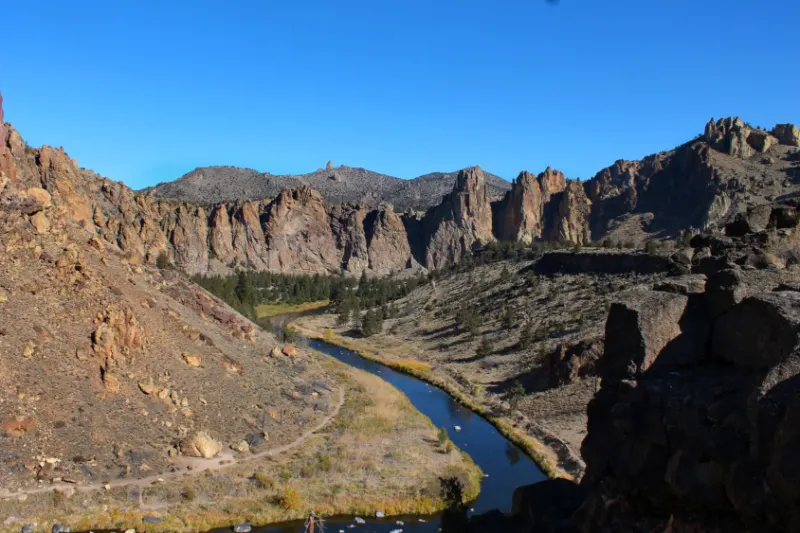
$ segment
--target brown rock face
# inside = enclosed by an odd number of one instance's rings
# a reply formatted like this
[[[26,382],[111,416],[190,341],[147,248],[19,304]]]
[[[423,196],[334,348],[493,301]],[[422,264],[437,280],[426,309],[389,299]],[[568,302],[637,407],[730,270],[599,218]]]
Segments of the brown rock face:
[[[267,238],[267,265],[270,270],[282,272],[292,270],[296,272],[339,272],[341,267],[341,255],[337,247],[335,238],[331,231],[323,198],[320,193],[306,186],[295,190],[285,191],[269,206],[264,227]]]
[[[425,265],[429,268],[439,268],[448,264],[459,262],[464,254],[495,239],[492,233],[492,213],[490,201],[485,185],[483,173],[479,166],[459,172],[454,188],[450,195],[444,197],[442,203],[428,212],[423,223],[429,235],[425,249]]]
[[[502,210],[499,226],[497,229],[500,240],[509,240],[522,242],[528,244],[542,236],[544,204],[541,183],[529,172],[523,170],[512,184],[512,189],[506,196]]]
[[[211,252],[218,260],[227,265],[233,261],[235,257],[233,246],[233,238],[231,226],[226,206],[223,204],[216,207],[212,212],[209,224],[209,247]]]
[[[369,268],[368,244],[364,224],[367,214],[367,210],[361,206],[350,204],[331,206],[328,210],[330,225],[329,229],[336,241],[336,246],[341,254],[341,268],[358,275]]]
[[[554,220],[552,232],[549,240],[584,244],[591,242],[591,234],[589,223],[591,212],[591,202],[587,196],[582,185],[579,181],[569,181],[565,191],[561,194]]]
[[[7,140],[9,133],[5,125],[4,120],[3,102],[2,93],[0,93],[0,182],[2,182],[4,175],[8,180],[15,181],[16,179],[16,171],[13,163],[11,150],[9,149]],[[0,187],[0,192],[2,192],[2,187]]]
[[[364,221],[370,270],[377,275],[386,275],[412,266],[413,260],[408,236],[404,225],[401,219],[389,205],[382,205],[376,210],[370,211]]]
[[[267,253],[264,233],[260,221],[259,212],[256,204],[252,202],[246,202],[238,207],[234,212],[232,226],[233,241],[232,245],[238,264],[257,270],[264,270],[268,269],[267,260]]]
[[[208,257],[207,240],[208,234],[207,217],[202,207],[194,208],[182,206],[178,210],[177,215],[176,226],[171,235],[171,242],[175,251],[175,263],[188,274],[201,274],[206,272],[208,265]]]

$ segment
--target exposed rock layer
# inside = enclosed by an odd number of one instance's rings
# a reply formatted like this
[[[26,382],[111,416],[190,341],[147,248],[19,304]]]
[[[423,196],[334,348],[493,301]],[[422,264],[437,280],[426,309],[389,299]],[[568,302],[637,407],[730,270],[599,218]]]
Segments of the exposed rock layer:
[[[585,183],[567,180],[562,172],[548,168],[537,176],[523,171],[502,200],[495,198],[496,188],[479,167],[462,170],[454,178],[453,189],[425,213],[395,213],[390,205],[371,202],[339,204],[328,202],[322,194],[298,181],[297,188],[283,191],[272,200],[241,200],[213,205],[200,205],[143,195],[79,167],[66,153],[46,146],[39,150],[27,148],[15,128],[3,126],[0,154],[0,189],[21,177],[40,186],[52,195],[55,206],[89,231],[142,261],[154,263],[162,255],[189,274],[227,273],[238,267],[294,273],[337,273],[385,275],[416,267],[441,268],[495,240],[512,240],[527,244],[539,241],[557,241],[584,244],[603,239],[632,242],[654,237],[674,236],[686,228],[711,229],[739,220],[727,230],[731,235],[766,227],[770,214],[739,219],[751,204],[766,204],[766,196],[795,192],[797,127],[779,124],[771,133],[748,126],[736,118],[709,123],[703,136],[674,150],[635,161],[618,161]],[[49,231],[48,222],[40,215],[32,221],[37,232]],[[796,210],[781,215],[795,221]],[[338,172],[341,167],[320,172]],[[16,196],[19,202],[33,201]],[[789,263],[800,259],[790,256]]]

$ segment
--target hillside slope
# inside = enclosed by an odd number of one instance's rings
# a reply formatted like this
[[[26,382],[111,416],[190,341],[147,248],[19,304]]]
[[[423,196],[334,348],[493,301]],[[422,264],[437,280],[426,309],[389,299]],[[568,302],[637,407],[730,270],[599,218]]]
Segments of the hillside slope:
[[[377,206],[383,203],[390,203],[398,213],[407,209],[424,210],[437,204],[441,198],[452,190],[457,172],[447,173],[437,172],[406,180],[360,168],[331,166],[303,175],[276,175],[230,166],[215,166],[198,168],[173,181],[164,182],[140,192],[156,197],[176,199],[202,205],[206,205],[227,202],[258,200],[277,197],[284,189],[297,188],[304,185],[318,190],[327,202],[332,204],[354,202],[369,206]],[[497,176],[486,173],[490,195],[500,197],[510,189],[510,183]]]

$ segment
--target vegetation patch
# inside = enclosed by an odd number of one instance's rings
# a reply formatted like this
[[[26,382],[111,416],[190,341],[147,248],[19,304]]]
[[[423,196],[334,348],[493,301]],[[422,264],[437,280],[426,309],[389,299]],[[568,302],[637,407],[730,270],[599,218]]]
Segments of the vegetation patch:
[[[470,500],[478,496],[482,473],[469,457],[451,443],[441,445],[439,431],[401,392],[378,377],[349,367],[327,356],[318,353],[318,362],[335,376],[346,389],[345,402],[333,423],[290,452],[233,465],[219,470],[193,473],[182,479],[140,487],[133,486],[83,493],[68,498],[47,493],[29,496],[24,500],[0,500],[0,516],[23,516],[26,523],[38,522],[40,530],[49,530],[56,521],[77,530],[134,528],[138,531],[206,531],[244,521],[259,525],[303,518],[312,510],[324,516],[339,514],[372,514],[379,508],[388,514],[430,514],[444,509],[448,504],[442,497],[440,478],[457,478],[464,487],[464,498]],[[159,524],[144,524],[142,518],[154,514],[165,519]],[[0,532],[18,532],[21,524],[0,525]]]

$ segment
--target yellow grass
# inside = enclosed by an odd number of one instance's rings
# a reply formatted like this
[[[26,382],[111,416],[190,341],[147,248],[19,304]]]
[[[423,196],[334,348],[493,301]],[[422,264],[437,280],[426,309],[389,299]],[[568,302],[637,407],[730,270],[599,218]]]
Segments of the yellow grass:
[[[493,425],[509,440],[521,448],[540,468],[550,478],[561,477],[574,480],[573,476],[559,468],[553,452],[545,445],[522,430],[517,428],[512,421],[505,417],[495,415],[476,398],[463,392],[458,385],[434,372],[430,363],[413,359],[389,359],[382,354],[387,353],[395,355],[400,352],[407,354],[410,348],[406,345],[400,346],[377,345],[365,340],[345,338],[330,331],[321,334],[313,329],[293,323],[292,326],[303,336],[328,342],[353,351],[364,357],[432,384],[443,390],[459,403],[483,417]]]
[[[318,309],[329,305],[329,300],[321,300],[323,301],[309,302],[300,304],[280,303],[261,304],[256,307],[256,310],[258,318],[267,318],[277,316],[282,314],[297,313]]]

